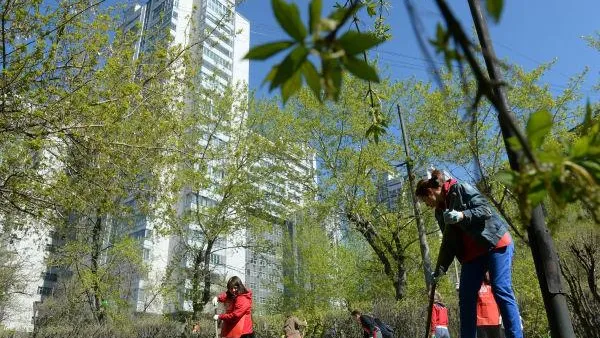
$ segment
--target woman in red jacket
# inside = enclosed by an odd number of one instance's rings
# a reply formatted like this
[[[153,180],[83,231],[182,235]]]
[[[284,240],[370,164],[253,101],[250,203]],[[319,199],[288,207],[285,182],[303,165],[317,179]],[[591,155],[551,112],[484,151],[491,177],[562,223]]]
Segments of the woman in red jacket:
[[[461,338],[476,338],[476,323],[477,297],[485,272],[489,271],[493,294],[497,303],[505,325],[505,333],[508,338],[523,338],[519,311],[512,285],[512,260],[514,252],[514,244],[508,230],[508,224],[486,198],[474,187],[469,184],[445,177],[441,171],[435,169],[431,174],[431,178],[419,180],[416,190],[417,197],[427,205],[435,210],[435,217],[444,235],[440,249],[438,266],[433,276],[434,280],[442,276],[456,256],[461,265],[459,296]]]
[[[225,313],[214,316],[214,320],[222,320],[221,337],[228,338],[254,338],[253,327],[251,315],[252,305],[252,292],[244,286],[240,278],[236,276],[232,276],[227,283],[227,291],[222,293],[213,299],[213,304],[220,302],[224,303],[226,308]]]

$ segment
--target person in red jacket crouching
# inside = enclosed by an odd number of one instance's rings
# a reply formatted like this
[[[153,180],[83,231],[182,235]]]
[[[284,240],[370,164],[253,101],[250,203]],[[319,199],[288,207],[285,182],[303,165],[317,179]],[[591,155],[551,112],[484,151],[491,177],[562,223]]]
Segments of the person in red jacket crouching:
[[[494,297],[489,277],[489,272],[486,273],[478,294],[477,305],[477,338],[504,338],[504,333],[501,325],[499,309]]]
[[[221,320],[222,324],[220,336],[226,338],[254,338],[253,325],[251,316],[252,306],[252,292],[244,286],[240,278],[236,276],[232,276],[227,283],[227,291],[222,293],[218,296],[213,298],[213,305],[217,306],[217,302],[224,303],[226,308],[225,313],[218,315],[214,315],[214,320]]]

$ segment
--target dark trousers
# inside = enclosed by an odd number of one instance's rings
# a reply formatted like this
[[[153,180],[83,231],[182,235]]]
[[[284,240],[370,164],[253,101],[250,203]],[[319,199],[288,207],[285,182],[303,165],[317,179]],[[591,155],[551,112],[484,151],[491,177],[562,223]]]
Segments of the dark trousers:
[[[253,331],[252,333],[248,334],[241,335],[240,338],[255,338],[255,335]]]
[[[504,338],[504,330],[499,326],[501,325],[497,325],[495,326],[477,326],[477,338]]]

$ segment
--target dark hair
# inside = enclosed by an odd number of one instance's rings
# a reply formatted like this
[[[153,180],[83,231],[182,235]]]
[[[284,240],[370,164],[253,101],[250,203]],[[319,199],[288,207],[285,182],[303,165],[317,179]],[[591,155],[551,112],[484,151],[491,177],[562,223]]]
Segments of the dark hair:
[[[230,294],[229,290],[233,288],[237,288],[238,294],[243,294],[248,293],[248,291],[243,284],[241,279],[237,276],[233,276],[228,280],[227,285],[227,292],[228,296],[234,297]]]
[[[417,184],[415,193],[417,197],[425,197],[429,195],[429,189],[436,189],[440,187],[444,184],[444,175],[440,170],[436,169],[431,173],[431,178],[427,179],[421,179]]]
[[[360,317],[361,313],[359,310],[354,310],[351,312],[351,316],[354,316],[352,317],[359,315]]]
[[[484,273],[483,282],[484,284],[489,285],[491,284],[490,278],[489,271],[487,271]]]

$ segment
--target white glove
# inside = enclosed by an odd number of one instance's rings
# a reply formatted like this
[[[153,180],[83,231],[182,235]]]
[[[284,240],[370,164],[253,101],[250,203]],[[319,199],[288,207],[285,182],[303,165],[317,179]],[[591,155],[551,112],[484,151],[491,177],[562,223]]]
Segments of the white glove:
[[[454,224],[458,223],[464,219],[464,215],[463,212],[459,211],[451,210],[446,210],[443,214],[445,224]]]
[[[218,304],[218,297],[216,296],[214,297],[213,297],[212,301],[212,305],[215,306],[219,305]]]
[[[219,316],[220,315],[216,314],[213,316],[213,320],[217,321],[218,319],[219,321]]]

